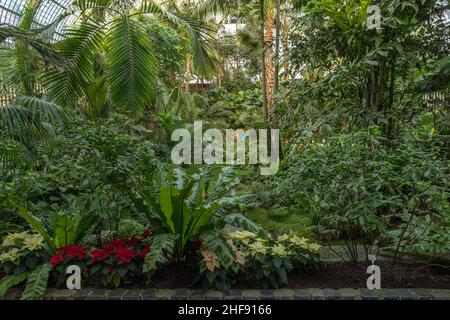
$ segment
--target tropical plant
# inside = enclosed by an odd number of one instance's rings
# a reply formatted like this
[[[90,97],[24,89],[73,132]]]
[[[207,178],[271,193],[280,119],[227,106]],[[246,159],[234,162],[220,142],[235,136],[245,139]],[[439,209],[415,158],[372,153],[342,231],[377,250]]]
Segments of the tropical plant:
[[[35,165],[38,147],[43,144],[49,146],[54,145],[56,128],[64,125],[67,119],[63,110],[56,104],[44,98],[35,98],[27,96],[18,96],[8,105],[0,108],[0,151],[0,166],[8,168],[16,167],[23,163],[29,166]]]
[[[253,232],[244,230],[240,231],[234,231],[226,234],[226,245],[230,248],[234,258],[231,264],[226,261],[220,252],[205,245],[201,251],[202,256],[201,269],[206,287],[213,287],[222,291],[229,290],[233,279],[243,276],[250,284],[267,288],[278,288],[280,285],[288,283],[288,273],[293,270],[294,266],[305,271],[317,268],[319,264],[319,256],[318,251],[321,246],[305,238],[300,238],[295,235],[285,234],[281,235],[276,238],[263,234],[259,235]]]
[[[44,238],[39,234],[31,234],[26,231],[20,233],[8,234],[5,238],[2,244],[1,251],[5,251],[0,256],[0,265],[6,276],[0,280],[0,297],[4,296],[11,287],[21,283],[27,280],[21,299],[28,300],[41,299],[46,289],[50,269],[46,259],[49,256],[45,253],[44,246]]]
[[[202,23],[194,19],[175,12],[166,11],[152,0],[119,2],[113,1],[81,0],[74,2],[81,10],[82,19],[78,24],[65,32],[67,38],[55,44],[58,52],[70,62],[63,71],[55,69],[47,73],[46,82],[53,97],[61,103],[72,103],[79,98],[89,85],[95,81],[94,64],[99,53],[106,56],[106,82],[113,104],[132,110],[142,110],[154,101],[156,80],[159,68],[154,46],[147,33],[146,23],[140,22],[144,15],[149,19],[160,19],[174,27],[185,31],[189,36],[190,42],[193,47],[193,61],[198,73],[211,74],[214,70],[215,53],[214,48],[214,25],[209,23]]]
[[[228,213],[238,199],[225,196],[240,181],[236,174],[236,169],[229,167],[217,168],[201,167],[185,171],[180,168],[176,168],[170,173],[155,180],[149,185],[142,188],[140,192],[148,207],[146,213],[151,226],[157,233],[171,235],[169,236],[159,236],[158,241],[167,241],[173,243],[169,245],[158,245],[164,250],[169,251],[175,246],[174,254],[177,259],[182,258],[189,243],[194,240],[207,236],[215,235],[220,238],[221,234],[215,233],[220,231],[226,223],[237,226],[258,229],[256,225],[241,215]],[[159,257],[150,254],[144,265],[144,271],[151,271],[156,265],[154,259]],[[152,243],[153,248],[156,243]]]
[[[13,196],[8,200],[9,206],[15,209],[17,214],[26,221],[30,228],[40,235],[44,240],[45,248],[50,255],[58,248],[70,245],[75,245],[82,244],[92,227],[97,217],[93,215],[85,214],[80,212],[78,215],[72,216],[70,214],[61,212],[54,212],[49,215],[48,220],[49,228],[47,228],[46,224],[27,210],[27,208],[22,204],[16,201]]]
[[[117,288],[121,282],[125,281],[142,272],[142,264],[144,259],[152,249],[142,243],[141,239],[134,236],[128,239],[116,239],[106,244],[100,249],[93,250],[89,253],[90,261],[88,262],[90,275],[94,277],[100,276],[101,279],[104,285],[112,285]]]

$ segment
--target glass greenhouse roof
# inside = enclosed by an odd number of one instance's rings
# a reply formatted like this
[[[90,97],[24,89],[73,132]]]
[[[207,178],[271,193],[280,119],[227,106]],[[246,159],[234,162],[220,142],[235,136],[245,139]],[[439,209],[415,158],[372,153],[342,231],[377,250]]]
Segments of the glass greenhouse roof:
[[[42,1],[34,19],[34,23],[33,27],[41,27],[50,24],[56,20],[59,15],[63,13],[73,0],[42,0]],[[0,24],[4,24],[17,25],[19,22],[25,7],[27,0],[0,0]],[[60,40],[62,37],[61,31],[66,21],[62,21],[56,28],[54,36],[55,40]]]

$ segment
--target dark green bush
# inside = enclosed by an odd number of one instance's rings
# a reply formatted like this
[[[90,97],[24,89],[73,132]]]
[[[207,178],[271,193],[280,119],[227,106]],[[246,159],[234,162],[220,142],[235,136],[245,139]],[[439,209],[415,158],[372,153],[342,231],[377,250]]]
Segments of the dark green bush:
[[[357,244],[363,245],[368,252],[375,245],[392,248],[399,253],[412,250],[440,251],[445,252],[448,248],[448,237],[443,237],[439,242],[437,235],[447,231],[450,212],[449,201],[449,182],[450,178],[449,161],[446,151],[448,137],[420,129],[408,131],[398,140],[388,141],[380,135],[378,128],[347,134],[342,134],[320,141],[297,141],[289,145],[289,151],[283,165],[284,169],[268,184],[267,189],[273,189],[278,204],[300,208],[303,212],[311,217],[323,239],[344,241],[348,250],[348,255],[353,261],[357,261]],[[433,249],[427,244],[427,240],[433,242]]]

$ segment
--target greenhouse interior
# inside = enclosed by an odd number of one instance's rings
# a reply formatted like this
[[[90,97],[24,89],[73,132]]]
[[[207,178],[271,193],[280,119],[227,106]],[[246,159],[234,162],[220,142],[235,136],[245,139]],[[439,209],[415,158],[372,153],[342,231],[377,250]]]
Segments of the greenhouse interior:
[[[450,300],[450,4],[443,0],[0,0],[0,300],[115,299],[159,300],[222,299],[366,300],[377,299]],[[267,307],[246,311],[268,315]]]

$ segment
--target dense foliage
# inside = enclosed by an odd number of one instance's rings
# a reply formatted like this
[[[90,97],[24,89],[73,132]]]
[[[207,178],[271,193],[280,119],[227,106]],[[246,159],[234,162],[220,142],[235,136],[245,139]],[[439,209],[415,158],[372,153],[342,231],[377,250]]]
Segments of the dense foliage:
[[[359,263],[371,254],[386,254],[393,265],[403,262],[405,255],[424,256],[429,261],[443,258],[450,250],[450,70],[449,7],[445,1],[423,0],[336,1],[332,0],[286,1],[220,0],[155,2],[150,0],[138,1],[76,0],[80,13],[65,13],[52,24],[36,29],[33,23],[40,5],[30,1],[18,25],[0,24],[0,298],[11,286],[23,286],[22,299],[41,299],[47,286],[64,287],[68,265],[80,266],[83,286],[117,287],[131,284],[151,285],[162,269],[181,264],[198,275],[192,285],[227,291],[237,284],[271,289],[287,285],[292,271],[313,272],[321,267],[321,256],[339,246],[343,260]],[[174,165],[171,160],[172,134],[181,127],[192,133],[194,120],[203,120],[203,130],[280,128],[281,164],[277,175],[260,177],[258,165]],[[69,15],[75,22],[62,30],[62,40],[53,39],[52,29]],[[371,4],[378,6],[381,16],[375,29],[369,26]],[[223,31],[224,27],[235,27],[235,33]]]

